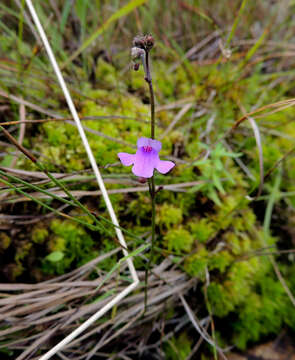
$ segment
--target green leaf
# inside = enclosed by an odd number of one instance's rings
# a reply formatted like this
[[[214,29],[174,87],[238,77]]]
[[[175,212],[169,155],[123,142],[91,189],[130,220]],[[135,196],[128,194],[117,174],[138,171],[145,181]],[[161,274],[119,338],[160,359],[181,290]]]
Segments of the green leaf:
[[[215,186],[219,191],[220,193],[225,194],[225,191],[220,180],[218,175],[215,173],[213,173],[212,179]]]
[[[61,261],[64,257],[64,253],[60,251],[55,251],[51,253],[47,256],[46,255],[46,259],[50,261],[51,262],[56,262]]]
[[[70,0],[66,0],[64,3],[60,25],[60,30],[62,35],[64,32],[65,27],[72,5],[72,1]]]
[[[190,189],[187,191],[190,193],[198,192],[199,191],[206,186],[206,183],[201,183],[199,184],[194,186]]]
[[[208,197],[216,204],[221,207],[222,205],[222,204],[215,190],[211,189],[208,194]]]
[[[193,165],[196,166],[202,165],[208,163],[208,162],[207,158],[206,160],[202,160],[194,162]]]
[[[4,156],[3,160],[0,162],[1,166],[5,167],[9,167],[14,157],[12,157],[14,156],[9,154],[5,156]]]

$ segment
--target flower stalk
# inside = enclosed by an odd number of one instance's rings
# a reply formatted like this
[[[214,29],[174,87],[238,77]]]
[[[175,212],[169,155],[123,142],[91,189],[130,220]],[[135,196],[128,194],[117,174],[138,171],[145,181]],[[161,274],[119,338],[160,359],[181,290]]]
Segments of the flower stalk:
[[[146,268],[145,275],[145,286],[144,309],[144,313],[146,312],[148,303],[148,279],[150,271],[153,261],[154,254],[155,236],[156,230],[155,228],[156,224],[155,220],[156,216],[156,198],[155,185],[154,174],[149,180],[149,190],[151,198],[152,211],[151,232],[151,247],[150,254]],[[150,95],[151,129],[151,139],[155,139],[155,100],[152,79],[151,73],[150,64],[149,52],[152,47],[154,43],[154,39],[150,36],[147,36],[146,42],[150,42],[151,46],[145,46],[145,56],[144,58],[145,62],[144,66],[145,72],[145,81],[148,83]]]
[[[149,191],[151,199],[152,214],[151,227],[151,247],[149,259],[146,265],[145,280],[144,314],[146,312],[148,299],[148,295],[147,290],[149,273],[153,261],[156,233],[156,197],[154,173],[154,169],[163,174],[165,174],[171,170],[175,165],[172,161],[161,161],[158,154],[162,147],[161,142],[155,139],[155,100],[150,65],[150,51],[153,47],[154,43],[154,38],[150,35],[138,36],[133,39],[133,46],[131,50],[131,55],[133,63],[133,68],[136,72],[142,63],[145,75],[144,79],[148,83],[150,96],[151,129],[150,138],[141,137],[137,142],[137,150],[136,154],[132,154],[120,152],[118,156],[121,162],[125,166],[133,165],[132,172],[138,177],[140,182],[146,181],[148,178]]]
[[[155,139],[155,107],[154,92],[153,87],[151,74],[150,67],[149,57],[149,53],[147,50],[145,58],[145,64],[146,74],[145,79],[148,84],[150,93],[150,97],[151,115],[151,138],[154,139]]]
[[[134,39],[133,44],[135,48],[140,49],[144,51],[144,56],[141,56],[141,61],[143,62],[143,66],[145,74],[145,81],[148,83],[150,95],[151,121],[151,139],[155,139],[155,102],[153,86],[151,74],[149,53],[152,48],[154,44],[154,39],[150,34],[145,36],[139,36]],[[155,236],[155,231],[156,203],[156,198],[155,185],[154,174],[148,179],[149,188],[149,192],[151,197],[152,213],[151,234],[151,247],[149,259],[146,267],[145,276],[145,287],[144,310],[145,314],[147,307],[148,295],[147,290],[148,282],[148,278],[153,259],[154,254]]]

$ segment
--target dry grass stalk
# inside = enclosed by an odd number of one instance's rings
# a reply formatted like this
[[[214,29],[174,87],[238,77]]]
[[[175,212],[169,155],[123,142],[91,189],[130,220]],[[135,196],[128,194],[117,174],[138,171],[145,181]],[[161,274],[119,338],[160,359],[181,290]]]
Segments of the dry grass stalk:
[[[100,256],[79,268],[69,273],[48,281],[35,284],[1,284],[0,315],[0,326],[7,328],[0,331],[1,348],[5,347],[11,350],[25,349],[23,353],[16,359],[20,360],[25,359],[37,349],[42,348],[42,352],[50,347],[52,339],[56,336],[64,336],[77,327],[77,323],[83,320],[103,306],[117,293],[126,287],[126,282],[114,272],[98,292],[95,291],[105,276],[101,276],[92,282],[88,280],[89,275],[97,268],[102,261],[120,252],[120,247],[106,254]],[[83,347],[86,351],[78,357],[82,359],[90,358],[110,342],[115,340],[124,332],[133,327],[147,323],[156,318],[166,307],[168,303],[178,301],[178,294],[187,292],[196,283],[196,279],[190,279],[182,272],[175,268],[169,258],[153,268],[153,274],[150,278],[148,291],[150,299],[149,307],[145,317],[141,317],[144,305],[143,285],[139,287],[139,291],[123,299],[115,314],[110,318],[92,325],[78,338],[72,341],[63,351],[64,355],[69,352],[75,353]],[[96,334],[104,334],[93,344],[92,336]],[[128,272],[126,265],[120,269],[120,273]],[[143,279],[143,272],[138,275]],[[109,293],[109,297],[101,296]]]

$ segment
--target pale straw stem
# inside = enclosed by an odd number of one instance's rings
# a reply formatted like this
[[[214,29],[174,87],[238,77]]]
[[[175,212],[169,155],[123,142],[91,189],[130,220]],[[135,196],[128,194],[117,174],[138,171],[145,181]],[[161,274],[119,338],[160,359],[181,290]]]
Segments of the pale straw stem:
[[[86,321],[80,326],[66,337],[49,351],[45,354],[38,359],[40,360],[47,360],[51,358],[55,354],[63,348],[92,324],[102,316],[115,305],[132,291],[138,284],[137,280],[125,289],[109,302],[101,309],[93,315]]]
[[[128,257],[127,246],[121,230],[118,228],[119,224],[107,192],[105,186],[94,157],[85,134],[84,130],[82,126],[77,112],[60,70],[45,33],[40,22],[37,14],[32,4],[31,0],[26,0],[27,5],[30,11],[46,50],[63,92],[67,102],[68,106],[76,124],[78,130],[92,167],[103,197],[105,201],[108,212],[115,227],[118,239],[123,248],[123,254]],[[137,282],[138,277],[136,272],[131,257],[127,261],[133,280]]]
[[[127,246],[121,230],[118,228],[119,224],[110,200],[100,173],[82,126],[77,112],[60,70],[45,33],[40,22],[31,0],[26,0],[27,5],[44,45],[65,97],[70,111],[78,129],[81,138],[96,178],[110,216],[115,228],[118,239],[121,245],[124,256],[128,256]],[[132,277],[134,282],[126,288],[101,309],[97,312],[48,352],[42,356],[41,356],[39,360],[46,360],[50,358],[59,351],[92,324],[132,291],[138,284],[139,281],[131,256],[126,259]]]

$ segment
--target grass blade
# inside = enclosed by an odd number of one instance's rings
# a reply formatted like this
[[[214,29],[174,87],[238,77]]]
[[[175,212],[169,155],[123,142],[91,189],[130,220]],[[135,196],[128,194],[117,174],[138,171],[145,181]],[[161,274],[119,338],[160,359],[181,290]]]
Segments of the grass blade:
[[[78,56],[100,35],[106,30],[108,29],[111,24],[122,17],[127,15],[136,8],[140,6],[148,0],[131,0],[131,1],[116,12],[101,26],[87,39],[84,42],[66,61],[61,65],[61,69],[63,69]]]

